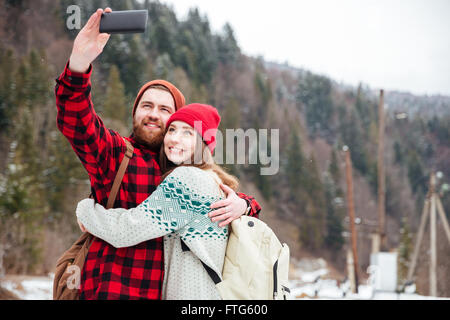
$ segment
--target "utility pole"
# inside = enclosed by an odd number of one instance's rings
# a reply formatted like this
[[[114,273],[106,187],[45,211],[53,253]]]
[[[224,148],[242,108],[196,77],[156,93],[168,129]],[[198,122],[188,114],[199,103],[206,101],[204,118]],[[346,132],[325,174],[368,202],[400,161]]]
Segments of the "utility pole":
[[[409,267],[407,277],[407,281],[412,281],[413,275],[415,269],[419,254],[420,249],[420,245],[422,240],[429,213],[430,201],[430,193],[428,192],[427,196],[426,196],[422,212],[420,225],[419,228],[416,241],[415,247],[413,252],[412,261]]]
[[[352,250],[353,260],[354,278],[355,282],[355,293],[358,293],[358,265],[357,242],[357,237],[355,225],[355,217],[353,195],[352,168],[352,166],[349,147],[344,146],[343,150],[345,153],[346,173],[347,193],[347,199],[351,237]]]
[[[432,172],[430,177],[429,190],[424,205],[420,225],[411,263],[408,271],[407,280],[408,282],[412,281],[413,276],[420,250],[420,245],[422,240],[428,217],[430,217],[430,270],[429,268],[430,286],[429,295],[433,296],[437,296],[437,249],[436,242],[437,242],[436,231],[437,223],[436,208],[442,221],[447,238],[450,244],[450,228],[438,194],[436,191],[436,176],[434,172]]]
[[[437,265],[436,240],[436,197],[435,193],[436,181],[435,175],[436,174],[432,173],[430,179],[431,204],[430,219],[430,271],[430,296],[437,296],[437,271],[436,273]]]
[[[385,227],[386,224],[385,219],[385,183],[384,160],[384,134],[385,130],[384,103],[384,91],[385,90],[381,89],[378,110],[378,119],[379,123],[378,134],[378,159],[377,163],[378,179],[378,207],[377,205],[379,226],[378,231],[379,238],[377,242],[378,251],[382,250],[385,251],[387,246],[386,240]]]
[[[441,201],[439,197],[436,197],[436,202],[438,211],[440,218],[443,223],[444,229],[448,240],[450,245],[450,229],[444,210]]]

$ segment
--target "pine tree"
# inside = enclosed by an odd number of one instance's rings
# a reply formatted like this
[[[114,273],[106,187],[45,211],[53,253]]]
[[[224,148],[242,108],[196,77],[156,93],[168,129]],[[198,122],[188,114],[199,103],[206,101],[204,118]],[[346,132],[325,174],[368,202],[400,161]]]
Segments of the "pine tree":
[[[328,131],[329,125],[333,110],[333,102],[331,96],[332,88],[330,79],[323,76],[315,75],[310,72],[307,72],[304,77],[300,77],[297,90],[297,102],[302,104],[305,108],[306,118],[309,131],[311,134],[320,133],[324,133]]]
[[[300,138],[295,128],[293,128],[287,150],[287,165],[285,170],[288,182],[289,187],[289,191],[291,195],[291,199],[298,199],[298,194],[302,186],[301,181],[302,183],[303,167],[305,160],[302,151]]]
[[[47,201],[49,208],[47,219],[53,221],[64,217],[65,210],[73,195],[70,191],[75,189],[80,185],[85,184],[88,180],[88,176],[68,141],[60,132],[55,130],[50,135],[49,159],[43,172]]]
[[[30,103],[30,107],[34,108],[41,107],[47,103],[53,97],[53,93],[51,89],[52,86],[50,72],[49,73],[48,63],[45,52],[41,50],[39,51],[32,49],[28,57],[28,65],[30,69],[28,75],[28,80],[29,86],[26,93]]]
[[[376,122],[377,118],[377,114],[374,110],[378,110],[377,106],[372,103],[366,96],[363,90],[362,84],[360,83],[357,89],[355,107],[359,117],[361,119],[362,127],[368,130],[372,121],[375,125],[375,128],[377,128]]]
[[[14,125],[10,127],[11,133],[10,145],[6,169],[3,175],[3,185],[0,189],[0,219],[2,223],[6,222],[10,228],[1,232],[7,232],[16,252],[4,258],[17,268],[15,272],[31,272],[33,267],[37,265],[42,257],[39,239],[45,217],[48,212],[47,199],[48,193],[45,187],[45,180],[44,163],[47,158],[47,148],[46,139],[48,132],[50,115],[48,114],[51,93],[49,68],[46,63],[45,53],[32,50],[29,55],[23,57],[12,81],[16,85],[9,98],[13,102],[15,109],[11,116]]]
[[[411,150],[408,156],[407,161],[408,178],[413,192],[415,193],[419,192],[420,193],[424,193],[425,189],[423,182],[425,176],[423,166],[420,160],[419,156],[415,150]]]
[[[170,57],[167,53],[158,56],[155,61],[153,68],[153,71],[156,78],[162,79],[166,79],[169,81],[173,81],[172,77],[174,68],[174,65]]]
[[[216,40],[218,53],[218,60],[222,63],[228,65],[236,65],[240,54],[240,50],[234,35],[234,32],[231,26],[227,22],[223,28],[222,35],[217,36]]]
[[[212,77],[218,62],[217,48],[213,39],[209,24],[208,19],[201,16],[198,9],[194,8],[189,10],[188,16],[186,20],[180,23],[178,38],[181,49],[180,54],[177,59],[186,71],[197,87],[210,84]]]
[[[32,124],[31,113],[29,109],[25,109],[19,122],[15,127],[17,140],[12,143],[13,147],[11,151],[12,155],[5,174],[5,184],[3,189],[0,193],[0,224],[7,223],[9,227],[7,230],[2,230],[2,232],[7,233],[11,243],[15,245],[15,250],[21,254],[20,258],[13,253],[5,257],[6,260],[13,260],[11,263],[19,268],[19,272],[31,272],[33,267],[39,263],[40,255],[39,250],[40,244],[38,240],[43,218],[45,213],[46,206],[44,192],[42,183],[41,166],[39,155],[31,130]],[[20,262],[20,260],[26,261],[26,263]]]
[[[339,165],[336,152],[335,150],[332,150],[331,153],[329,168],[328,170],[333,180],[334,185],[338,185],[340,181],[341,175],[340,177],[340,172]]]
[[[160,54],[168,54],[172,61],[177,61],[177,50],[176,50],[178,42],[179,23],[173,11],[165,5],[159,2],[151,1],[143,6],[148,9],[149,15],[149,21],[147,43],[147,47],[151,50],[159,53]]]
[[[291,131],[291,135],[287,150],[287,160],[286,167],[283,171],[287,177],[288,186],[289,186],[290,199],[298,209],[301,216],[300,236],[300,240],[302,244],[310,248],[317,249],[321,247],[323,243],[326,230],[326,215],[325,196],[323,187],[315,159],[313,155],[308,160],[304,157],[301,146],[300,138],[294,125]]]
[[[241,116],[241,109],[240,109],[238,100],[234,97],[231,97],[225,107],[220,125],[220,129],[235,129],[240,128]]]
[[[266,74],[263,65],[261,61],[256,62],[256,70],[254,76],[254,85],[257,98],[257,103],[255,106],[255,114],[260,120],[266,126],[268,118],[270,102],[272,98],[272,89],[271,85],[270,80]]]
[[[257,164],[255,167],[255,180],[263,196],[266,200],[270,200],[272,197],[272,181],[273,177],[269,175],[262,175],[261,171],[263,167],[261,163],[259,158]],[[267,145],[267,149],[268,153],[271,149],[272,151],[271,143],[271,139],[272,138],[268,137],[267,141],[268,147]]]
[[[325,245],[335,253],[340,251],[345,241],[342,235],[344,229],[342,222],[345,212],[342,203],[342,191],[339,186],[340,174],[338,162],[335,149],[331,151],[331,160],[328,169],[328,176],[327,174],[324,185],[325,189],[325,196],[327,212],[326,219],[327,231],[325,239]]]
[[[123,83],[121,82],[120,75],[118,68],[114,64],[110,70],[106,91],[106,96],[103,107],[104,112],[104,116],[113,119],[118,120],[124,123],[124,124],[128,124],[128,120],[131,114],[128,107]]]
[[[314,155],[311,155],[311,159],[307,163],[306,170],[304,170],[304,176],[305,176],[303,186],[308,195],[309,201],[311,205],[311,209],[309,219],[307,222],[310,226],[309,232],[310,236],[309,243],[312,248],[319,248],[322,246],[326,232],[326,202],[324,188],[320,178],[320,175]]]
[[[120,75],[125,88],[125,93],[130,96],[134,98],[137,94],[140,88],[144,83],[144,71],[147,67],[147,60],[145,56],[145,48],[142,42],[142,36],[134,35],[127,41],[129,49],[129,53],[127,55],[127,61]]]
[[[407,279],[406,278],[410,263],[412,250],[412,238],[409,226],[406,218],[404,216],[402,219],[402,225],[400,231],[400,241],[398,251],[398,282],[401,286]]]
[[[394,160],[396,164],[402,164],[404,160],[403,152],[402,149],[401,144],[397,141],[395,141],[394,144],[393,148],[394,150]]]
[[[234,141],[227,141],[226,129],[236,129],[240,128],[240,121],[241,117],[239,105],[236,99],[232,97],[226,105],[224,110],[222,114],[223,114],[219,127],[220,132],[221,131],[223,139],[223,145],[222,156],[223,166],[230,172],[234,175],[238,175],[237,165],[233,164],[226,164],[227,154],[227,148],[232,148],[235,155],[236,150]]]
[[[335,201],[336,197],[334,197],[331,185],[326,185],[325,198],[326,196],[327,208],[326,222],[327,230],[325,240],[325,245],[330,249],[334,251],[338,251],[342,248],[345,241],[342,235],[344,228],[342,224],[342,219],[339,208],[336,207],[337,205]]]
[[[7,132],[12,124],[12,120],[14,108],[14,102],[13,104],[15,85],[14,73],[15,71],[15,58],[12,50],[7,50],[0,47],[0,134]]]
[[[343,144],[348,146],[350,150],[352,160],[354,167],[358,170],[364,175],[368,173],[370,165],[365,145],[364,134],[359,121],[358,116],[354,110],[350,110],[349,115],[341,115],[340,124],[341,122],[340,130],[341,138]]]

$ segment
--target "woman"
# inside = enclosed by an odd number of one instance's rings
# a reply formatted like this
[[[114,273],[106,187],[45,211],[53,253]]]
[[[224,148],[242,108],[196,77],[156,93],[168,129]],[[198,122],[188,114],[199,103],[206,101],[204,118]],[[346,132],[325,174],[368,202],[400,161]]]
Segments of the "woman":
[[[164,180],[152,194],[137,207],[128,210],[119,208],[107,210],[102,206],[89,199],[82,200],[78,205],[76,212],[80,223],[92,234],[108,242],[115,247],[128,247],[150,239],[164,236],[164,249],[165,273],[162,292],[162,299],[220,299],[220,296],[204,265],[212,269],[221,278],[228,235],[228,228],[219,226],[208,217],[210,204],[225,197],[218,184],[222,183],[235,190],[238,184],[236,178],[226,173],[222,168],[215,164],[212,155],[216,142],[215,138],[220,119],[216,109],[211,106],[199,104],[191,104],[180,109],[171,116],[166,125],[166,131],[160,154],[160,162]]]

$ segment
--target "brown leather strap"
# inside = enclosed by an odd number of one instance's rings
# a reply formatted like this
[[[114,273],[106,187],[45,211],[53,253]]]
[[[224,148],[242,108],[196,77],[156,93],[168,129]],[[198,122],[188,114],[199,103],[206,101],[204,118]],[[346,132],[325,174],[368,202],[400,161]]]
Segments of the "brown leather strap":
[[[113,207],[116,197],[128,164],[129,160],[133,157],[134,148],[128,140],[124,139],[122,140],[124,140],[126,144],[127,150],[124,157],[123,158],[117,173],[110,192],[108,199],[106,208],[109,209]]]

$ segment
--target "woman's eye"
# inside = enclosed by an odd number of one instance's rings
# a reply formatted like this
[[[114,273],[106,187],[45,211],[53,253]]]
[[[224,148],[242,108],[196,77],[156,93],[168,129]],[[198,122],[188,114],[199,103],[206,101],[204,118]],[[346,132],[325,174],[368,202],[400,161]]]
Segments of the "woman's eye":
[[[168,132],[173,132],[174,130],[174,128],[170,128],[169,127]]]
[[[192,135],[192,132],[189,130],[185,130],[184,133],[186,135]]]

